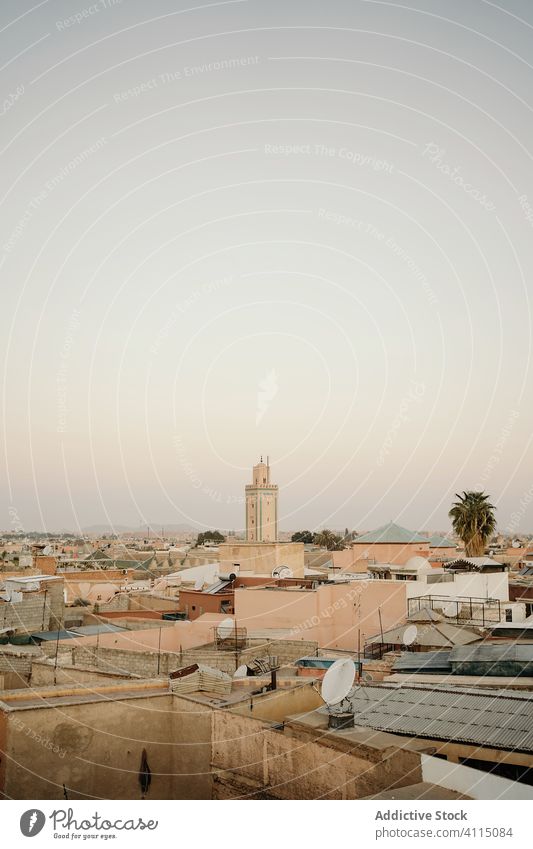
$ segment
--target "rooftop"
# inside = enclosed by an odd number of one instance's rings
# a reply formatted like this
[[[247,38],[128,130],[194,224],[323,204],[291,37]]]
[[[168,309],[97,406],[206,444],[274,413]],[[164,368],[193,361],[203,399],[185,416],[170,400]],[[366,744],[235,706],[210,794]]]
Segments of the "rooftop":
[[[471,688],[455,688],[450,692],[449,687],[416,685],[408,686],[385,684],[366,684],[356,688],[350,698],[356,725],[415,738],[427,738],[467,743],[501,749],[533,752],[533,694],[496,691],[486,692]]]
[[[393,544],[428,543],[428,539],[413,531],[408,530],[390,521],[388,524],[384,525],[377,529],[357,537],[354,541],[356,543],[386,543]]]
[[[429,544],[431,548],[457,548],[457,543],[449,538],[436,534],[429,537]]]

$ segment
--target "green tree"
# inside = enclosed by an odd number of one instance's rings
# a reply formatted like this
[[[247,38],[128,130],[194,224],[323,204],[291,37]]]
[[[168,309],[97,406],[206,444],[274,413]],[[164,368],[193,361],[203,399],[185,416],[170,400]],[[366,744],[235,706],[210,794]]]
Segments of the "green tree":
[[[301,542],[305,544],[311,544],[313,541],[313,534],[308,530],[303,530],[294,533],[291,537],[291,542]]]
[[[207,542],[221,543],[225,541],[225,536],[217,530],[213,530],[200,533],[197,538],[195,546],[200,546]]]
[[[449,512],[454,530],[465,545],[465,553],[467,557],[474,557],[483,555],[486,547],[496,529],[495,508],[489,501],[489,496],[483,492],[469,491],[464,491],[462,495],[456,494],[458,501],[454,502]]]
[[[330,551],[341,550],[345,548],[341,537],[335,534],[330,529],[324,529],[316,533],[313,538],[313,542],[317,545]]]

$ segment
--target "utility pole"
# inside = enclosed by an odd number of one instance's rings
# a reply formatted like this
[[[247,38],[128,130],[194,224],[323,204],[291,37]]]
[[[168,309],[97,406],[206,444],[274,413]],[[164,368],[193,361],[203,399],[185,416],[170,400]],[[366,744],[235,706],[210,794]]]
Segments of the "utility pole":
[[[58,684],[57,683],[57,672],[58,658],[59,636],[59,626],[57,626],[56,650],[55,652],[54,673],[54,685]]]

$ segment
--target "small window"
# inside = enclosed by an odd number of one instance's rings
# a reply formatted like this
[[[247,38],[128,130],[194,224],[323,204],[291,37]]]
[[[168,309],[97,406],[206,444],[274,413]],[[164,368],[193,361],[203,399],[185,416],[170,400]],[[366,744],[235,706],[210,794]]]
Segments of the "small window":
[[[505,614],[505,621],[508,622],[512,622],[512,609],[506,609]]]

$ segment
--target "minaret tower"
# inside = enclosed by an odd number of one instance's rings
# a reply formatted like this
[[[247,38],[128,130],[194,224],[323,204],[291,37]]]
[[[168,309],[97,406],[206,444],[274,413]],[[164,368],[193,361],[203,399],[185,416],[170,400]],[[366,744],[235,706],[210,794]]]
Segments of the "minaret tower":
[[[259,543],[264,542],[277,542],[278,500],[278,486],[270,483],[270,473],[269,458],[265,464],[261,455],[259,463],[253,467],[253,483],[245,486],[246,506],[246,541]]]

